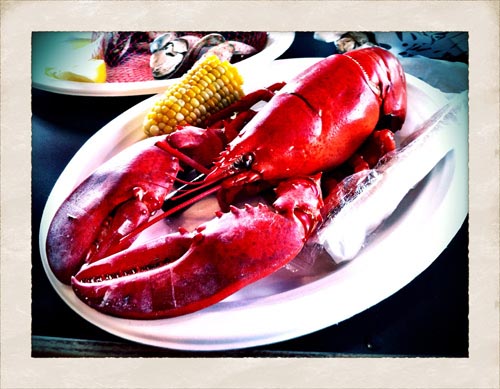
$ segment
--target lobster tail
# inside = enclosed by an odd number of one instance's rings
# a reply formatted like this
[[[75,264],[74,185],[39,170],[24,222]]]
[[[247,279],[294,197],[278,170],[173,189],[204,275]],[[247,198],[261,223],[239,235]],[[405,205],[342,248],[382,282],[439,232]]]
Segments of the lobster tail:
[[[389,129],[394,132],[400,129],[404,122],[406,115],[407,100],[406,81],[404,72],[399,62],[392,53],[384,49],[377,47],[351,51],[343,56],[351,59],[357,63],[363,71],[366,80],[375,93],[380,96],[381,106],[379,123],[378,127]]]

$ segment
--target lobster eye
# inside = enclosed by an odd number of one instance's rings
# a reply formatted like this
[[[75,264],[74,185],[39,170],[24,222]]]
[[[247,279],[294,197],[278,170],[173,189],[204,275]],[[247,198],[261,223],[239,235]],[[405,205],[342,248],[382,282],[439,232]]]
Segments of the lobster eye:
[[[254,155],[252,153],[248,153],[243,155],[233,163],[233,167],[238,170],[249,169],[250,169],[254,159]]]

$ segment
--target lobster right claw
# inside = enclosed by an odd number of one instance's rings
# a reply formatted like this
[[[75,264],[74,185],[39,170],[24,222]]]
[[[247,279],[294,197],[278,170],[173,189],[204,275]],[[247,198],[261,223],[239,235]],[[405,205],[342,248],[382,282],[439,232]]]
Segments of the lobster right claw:
[[[104,313],[125,318],[150,319],[176,316],[196,311],[217,303],[245,286],[274,272],[293,259],[302,248],[310,232],[320,219],[319,210],[322,204],[319,177],[292,180],[277,190],[278,198],[272,207],[261,204],[255,207],[248,205],[242,208],[231,207],[228,213],[218,213],[216,217],[189,233],[175,233],[98,261],[82,269],[71,281],[76,294],[89,305]]]

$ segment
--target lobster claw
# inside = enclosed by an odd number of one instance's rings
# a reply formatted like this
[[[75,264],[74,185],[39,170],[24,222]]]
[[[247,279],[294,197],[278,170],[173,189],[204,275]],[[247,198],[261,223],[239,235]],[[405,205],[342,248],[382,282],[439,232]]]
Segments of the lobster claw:
[[[56,276],[61,282],[69,284],[72,277],[84,263],[92,262],[111,253],[116,241],[148,220],[151,215],[161,208],[165,196],[172,190],[173,180],[179,169],[179,161],[153,145],[158,139],[150,138],[134,145],[125,152],[120,153],[101,166],[78,186],[63,203],[56,213],[49,227],[46,246],[49,265]]]
[[[245,286],[274,272],[285,265],[299,253],[311,231],[320,219],[319,211],[322,203],[318,176],[313,178],[296,178],[281,184],[276,191],[278,198],[271,207],[261,203],[254,207],[247,205],[240,209],[232,206],[228,213],[218,212],[216,217],[189,233],[181,232],[168,235],[138,247],[134,247],[84,267],[72,280],[73,289],[80,298],[95,309],[111,315],[128,318],[150,319],[176,316],[200,310],[222,300]]]

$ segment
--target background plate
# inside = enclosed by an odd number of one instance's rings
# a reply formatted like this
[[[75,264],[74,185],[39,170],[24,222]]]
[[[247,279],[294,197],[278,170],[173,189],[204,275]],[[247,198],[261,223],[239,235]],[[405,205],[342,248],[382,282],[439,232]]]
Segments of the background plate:
[[[37,58],[38,53],[44,51],[34,48],[33,53],[32,86],[38,89],[61,94],[83,96],[116,96],[139,95],[155,94],[164,91],[167,86],[174,83],[179,79],[156,80],[136,82],[116,83],[89,83],[59,80],[46,76],[44,72],[45,67],[44,60]],[[268,41],[266,47],[260,52],[251,57],[236,64],[238,68],[250,68],[268,64],[277,58],[287,50],[293,42],[295,34],[294,32],[270,32],[268,36]],[[81,37],[81,33],[75,33],[76,37]],[[42,54],[38,54],[41,58]]]
[[[184,350],[223,350],[257,346],[285,340],[304,335],[337,323],[369,308],[401,289],[429,266],[448,244],[460,227],[467,214],[467,123],[457,123],[457,131],[452,151],[406,197],[395,212],[354,260],[337,267],[328,258],[320,257],[308,268],[296,271],[285,268],[245,288],[214,306],[192,314],[170,319],[143,321],[114,318],[97,312],[80,301],[69,287],[58,282],[48,266],[45,245],[48,226],[58,206],[78,183],[96,167],[123,148],[143,137],[141,129],[142,119],[156,97],[153,96],[124,113],[104,127],[83,146],[70,162],[54,186],[43,213],[39,241],[43,265],[50,281],[57,292],[68,305],[85,319],[108,332],[126,339],[155,346]],[[402,134],[410,132],[448,101],[448,96],[408,74],[409,113]],[[266,76],[245,75],[245,87],[248,92],[255,88],[286,79],[320,59],[305,58],[277,61],[267,66]]]

